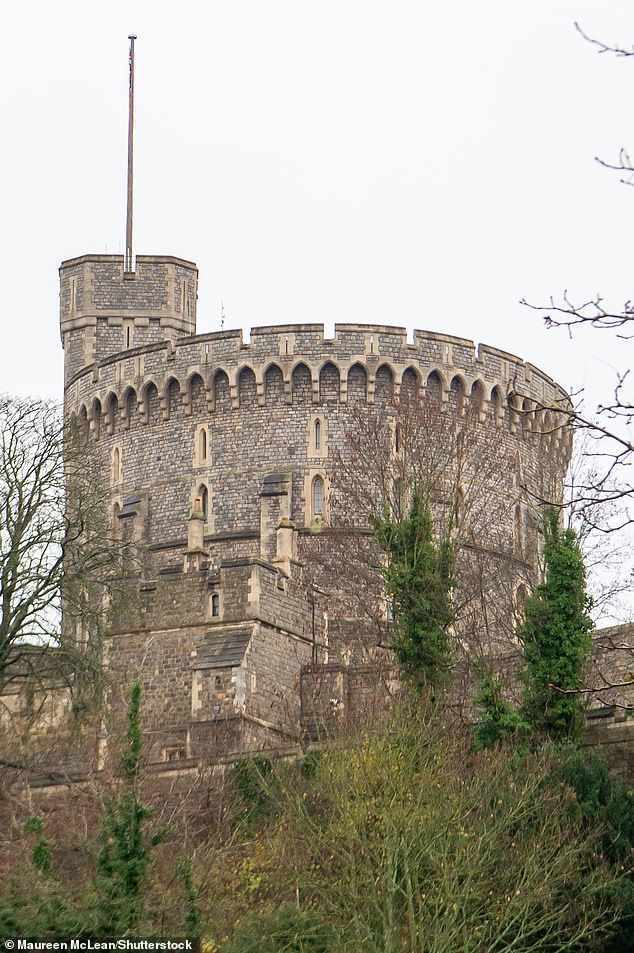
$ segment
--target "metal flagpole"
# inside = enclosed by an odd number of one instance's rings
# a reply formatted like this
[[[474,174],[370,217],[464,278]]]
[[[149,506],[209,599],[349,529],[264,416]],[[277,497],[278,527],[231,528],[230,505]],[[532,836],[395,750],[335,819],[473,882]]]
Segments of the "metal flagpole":
[[[130,33],[129,72],[129,113],[128,136],[128,160],[127,183],[127,204],[126,231],[125,272],[133,272],[132,230],[133,210],[133,131],[134,109],[134,43],[137,37]]]

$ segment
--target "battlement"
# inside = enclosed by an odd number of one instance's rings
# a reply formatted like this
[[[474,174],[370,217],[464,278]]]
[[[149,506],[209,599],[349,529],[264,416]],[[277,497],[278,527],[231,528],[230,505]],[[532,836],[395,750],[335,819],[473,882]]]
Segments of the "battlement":
[[[197,269],[194,263],[171,256],[137,256],[135,272],[125,272],[123,255],[86,255],[63,262],[60,268],[60,327],[66,359],[65,378],[68,387],[90,374],[90,386],[111,376],[107,368],[117,366],[112,384],[124,382],[138,390],[151,381],[160,389],[160,381],[174,375],[184,390],[192,373],[199,372],[209,396],[216,373],[226,373],[236,407],[239,374],[246,368],[254,372],[259,403],[264,395],[264,378],[271,365],[277,365],[283,377],[285,397],[289,400],[292,374],[300,362],[309,367],[314,398],[323,366],[332,364],[342,380],[341,399],[346,400],[348,371],[359,364],[367,375],[369,401],[373,399],[374,378],[379,369],[386,366],[398,392],[404,371],[410,368],[422,385],[434,374],[445,397],[457,375],[467,391],[475,387],[486,401],[497,387],[502,398],[511,392],[527,396],[539,405],[566,404],[566,393],[545,373],[515,355],[485,344],[439,332],[417,329],[410,334],[405,328],[357,323],[336,325],[331,336],[322,324],[295,324],[255,327],[246,335],[240,330],[219,331],[196,336]],[[135,359],[132,368],[134,380],[130,380],[130,359]]]
[[[198,272],[194,263],[170,256],[137,256],[135,272],[125,272],[123,255],[86,255],[63,262],[60,268],[60,331],[65,354],[65,380],[84,367],[130,347],[172,340],[179,336],[195,334]]]
[[[349,389],[362,389],[367,402],[373,403],[377,390],[386,385],[396,397],[409,378],[417,388],[435,387],[445,402],[454,389],[487,405],[490,401],[502,406],[517,401],[513,411],[526,411],[537,407],[555,410],[570,407],[566,393],[549,375],[513,354],[465,339],[440,333],[416,330],[409,341],[406,328],[371,325],[336,324],[333,338],[325,335],[324,325],[295,325],[255,328],[247,338],[238,329],[143,343],[109,355],[77,371],[67,381],[68,409],[79,412],[83,403],[90,418],[90,404],[96,395],[102,407],[112,393],[120,404],[127,392],[136,396],[140,408],[146,392],[156,389],[165,413],[169,388],[176,386],[184,401],[185,413],[189,413],[194,383],[200,382],[210,411],[214,409],[220,392],[226,388],[232,409],[242,406],[241,390],[253,388],[256,405],[264,407],[273,378],[278,380],[283,402],[291,404],[297,397],[297,377],[303,375],[310,379],[305,395],[309,402],[318,403],[325,386],[336,391],[337,402],[347,403]]]

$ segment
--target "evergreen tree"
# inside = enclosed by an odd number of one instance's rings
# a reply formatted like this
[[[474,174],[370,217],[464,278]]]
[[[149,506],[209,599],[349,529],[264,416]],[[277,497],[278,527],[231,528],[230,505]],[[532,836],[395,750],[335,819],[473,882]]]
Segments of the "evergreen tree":
[[[51,850],[53,843],[50,839],[45,836],[43,823],[40,817],[36,815],[31,815],[26,821],[24,825],[25,833],[35,834],[35,839],[31,857],[34,867],[46,876],[51,876],[53,872]]]
[[[524,737],[530,728],[523,714],[512,707],[504,697],[503,684],[497,677],[489,675],[484,677],[479,681],[477,689],[473,699],[474,706],[479,713],[479,721],[474,725],[473,738],[473,746],[476,751],[494,747],[497,743],[511,736],[518,738]]]
[[[98,927],[105,933],[122,933],[139,925],[142,912],[143,886],[153,847],[159,843],[163,836],[161,832],[149,838],[145,831],[145,824],[152,814],[152,809],[140,802],[139,777],[141,762],[141,734],[139,724],[141,686],[137,683],[133,686],[128,717],[126,740],[120,759],[126,789],[118,799],[104,798],[104,812],[97,837],[100,845],[94,882],[98,897],[97,905]]]
[[[556,510],[548,508],[543,516],[545,575],[544,580],[526,600],[525,619],[521,632],[524,648],[525,667],[522,676],[524,683],[524,708],[527,719],[534,728],[560,738],[578,736],[583,726],[582,704],[577,691],[581,687],[584,668],[590,655],[593,623],[588,613],[592,602],[585,589],[586,574],[582,556],[574,531],[570,528],[563,530]]]
[[[450,593],[454,561],[453,547],[449,538],[436,542],[430,509],[427,501],[415,486],[407,516],[396,521],[388,506],[384,506],[381,516],[373,521],[374,536],[387,556],[387,564],[383,570],[388,595],[393,604],[395,624],[393,647],[396,658],[406,674],[416,682],[422,682],[438,687],[446,680],[451,658],[448,630],[454,619]]]

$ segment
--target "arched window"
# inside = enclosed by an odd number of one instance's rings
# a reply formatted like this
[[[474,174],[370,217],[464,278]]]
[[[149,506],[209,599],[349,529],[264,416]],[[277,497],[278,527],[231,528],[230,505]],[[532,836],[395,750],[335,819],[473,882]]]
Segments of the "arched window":
[[[113,537],[118,540],[120,538],[120,534],[121,526],[119,516],[120,518],[121,507],[119,503],[115,502],[113,509]]]
[[[88,442],[89,433],[90,431],[86,407],[82,405],[79,415],[79,440],[81,445],[85,446]]]
[[[199,434],[199,451],[200,461],[202,462],[206,461],[207,457],[207,434],[206,429],[202,428]]]
[[[94,439],[99,440],[101,432],[101,425],[102,407],[99,400],[95,399],[92,406],[92,422]]]
[[[119,483],[121,476],[121,456],[119,447],[115,447],[113,451],[112,466],[112,473],[113,483]]]
[[[314,443],[316,451],[321,449],[321,421],[317,418],[314,425]]]
[[[312,488],[312,510],[314,518],[323,518],[324,486],[323,480],[320,476],[316,476],[313,481]]]
[[[220,613],[220,598],[218,593],[212,593],[211,598],[211,613],[212,617],[219,617]]]
[[[516,627],[519,629],[524,623],[526,614],[525,605],[529,595],[529,592],[525,584],[521,583],[516,590],[515,601],[515,617]]]
[[[116,425],[116,420],[119,411],[117,395],[111,393],[108,398],[105,405],[106,422],[108,433],[111,435],[115,433]]]
[[[201,510],[204,516],[206,522],[208,519],[208,508],[209,498],[208,491],[207,487],[202,483],[198,491],[198,496],[201,502]]]
[[[516,552],[521,555],[523,551],[523,523],[521,506],[518,504],[515,510],[514,517],[514,523],[513,527],[514,531],[514,543]]]

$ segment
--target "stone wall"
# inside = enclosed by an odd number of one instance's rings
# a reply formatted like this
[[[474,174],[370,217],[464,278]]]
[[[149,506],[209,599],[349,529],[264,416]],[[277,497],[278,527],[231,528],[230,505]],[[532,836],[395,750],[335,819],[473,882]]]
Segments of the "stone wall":
[[[460,575],[482,573],[465,617],[476,619],[483,599],[492,599],[504,625],[512,617],[520,579],[529,584],[537,569],[539,539],[530,499],[558,498],[570,453],[566,395],[547,375],[513,355],[446,334],[358,324],[336,326],[332,339],[317,325],[256,328],[247,340],[236,330],[195,336],[197,281],[196,265],[176,258],[138,256],[135,274],[125,275],[121,256],[86,256],[62,263],[59,319],[65,351],[65,404],[104,477],[104,498],[115,532],[133,544],[142,562],[142,577],[125,613],[108,634],[108,665],[117,675],[110,705],[122,715],[131,681],[142,680],[146,729],[153,764],[193,758],[206,764],[235,752],[293,744],[301,737],[300,673],[316,666],[364,663],[366,676],[384,661],[390,636],[389,612],[380,575],[355,578],[335,496],[362,417],[372,432],[373,419],[400,440],[396,408],[401,397],[424,410],[431,454],[440,446],[445,456],[438,472],[437,512],[442,513],[452,493],[468,508],[470,487],[477,484],[479,518],[464,541]],[[346,710],[366,708],[361,684],[346,678]],[[471,622],[456,637],[457,645],[473,647],[480,636]]]

